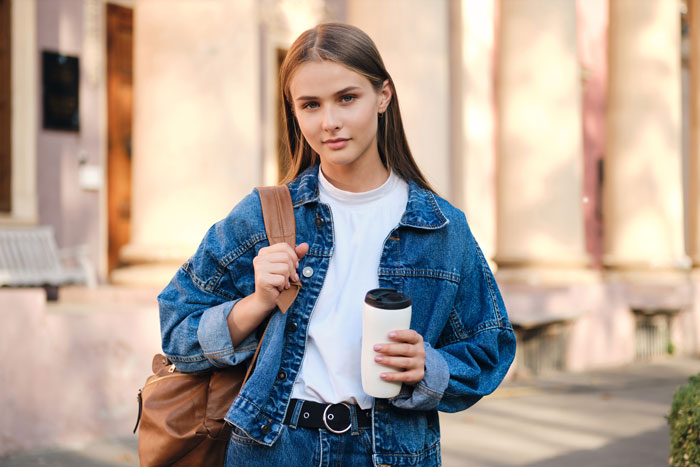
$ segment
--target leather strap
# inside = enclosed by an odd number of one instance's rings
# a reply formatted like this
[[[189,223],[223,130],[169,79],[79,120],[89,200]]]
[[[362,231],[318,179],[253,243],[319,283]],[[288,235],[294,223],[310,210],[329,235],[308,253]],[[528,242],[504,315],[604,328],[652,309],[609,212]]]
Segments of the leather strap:
[[[295,220],[291,196],[286,185],[277,186],[258,187],[266,232],[270,245],[277,243],[286,242],[294,249],[296,245]],[[282,291],[278,297],[276,303],[281,312],[285,313],[294,301],[301,287],[301,281],[290,281],[290,288]],[[248,378],[252,372],[257,360],[260,349],[269,325],[269,317],[263,332],[244,378],[243,385],[247,382]]]
[[[296,244],[295,217],[290,193],[285,184],[280,186],[258,187],[262,208],[266,232],[270,245],[285,242],[294,249]],[[301,281],[290,281],[290,288],[282,291],[278,297],[276,303],[281,312],[285,313],[294,301],[301,287]]]

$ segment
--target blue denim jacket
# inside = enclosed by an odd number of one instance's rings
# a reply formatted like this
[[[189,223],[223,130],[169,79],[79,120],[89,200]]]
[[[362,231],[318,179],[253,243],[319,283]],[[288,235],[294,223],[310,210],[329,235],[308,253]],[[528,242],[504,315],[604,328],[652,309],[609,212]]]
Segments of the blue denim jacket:
[[[425,378],[415,386],[404,385],[400,394],[392,399],[376,399],[373,408],[374,464],[419,465],[431,458],[439,459],[439,428],[437,410],[455,412],[468,408],[499,385],[514,358],[515,340],[498,287],[479,247],[471,234],[463,213],[438,196],[410,182],[406,210],[399,224],[386,238],[378,270],[379,286],[397,289],[412,296],[411,327],[423,336],[426,351]],[[268,246],[258,194],[255,190],[237,205],[228,216],[210,229],[196,252],[179,270],[159,296],[163,351],[180,371],[196,371],[239,364],[251,358],[261,332],[253,333],[237,346],[233,346],[227,325],[227,316],[237,300],[254,292],[253,259],[261,248]],[[304,355],[307,329],[334,250],[332,215],[329,206],[319,202],[318,166],[313,166],[289,184],[297,226],[297,243],[308,242],[311,248],[300,262],[299,271],[311,267],[311,277],[300,276],[303,288],[287,313],[273,312],[255,370],[228,412],[226,419],[259,443],[272,445],[278,437]]]

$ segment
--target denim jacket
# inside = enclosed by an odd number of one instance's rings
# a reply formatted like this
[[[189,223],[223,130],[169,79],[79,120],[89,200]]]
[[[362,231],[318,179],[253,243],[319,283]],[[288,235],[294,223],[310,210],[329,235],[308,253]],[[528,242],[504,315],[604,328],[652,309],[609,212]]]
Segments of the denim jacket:
[[[408,205],[400,222],[385,240],[378,270],[379,286],[396,289],[412,296],[411,327],[423,336],[426,353],[424,379],[415,386],[403,385],[400,395],[391,399],[375,399],[373,410],[374,465],[410,465],[439,464],[439,428],[437,411],[455,412],[468,408],[499,385],[514,358],[515,340],[498,287],[481,251],[471,233],[463,213],[433,193],[409,181]],[[182,266],[159,296],[163,351],[179,370],[188,372],[239,364],[251,358],[259,339],[260,328],[234,347],[227,325],[227,316],[237,301],[255,291],[253,259],[261,248],[268,246],[258,194],[256,189],[208,231],[195,254]],[[254,372],[233,403],[225,418],[255,441],[270,446],[277,440],[304,355],[308,326],[334,250],[333,220],[329,206],[319,202],[317,164],[288,184],[295,212],[297,243],[307,242],[311,247],[299,264],[302,287],[296,300],[287,313],[273,312]]]

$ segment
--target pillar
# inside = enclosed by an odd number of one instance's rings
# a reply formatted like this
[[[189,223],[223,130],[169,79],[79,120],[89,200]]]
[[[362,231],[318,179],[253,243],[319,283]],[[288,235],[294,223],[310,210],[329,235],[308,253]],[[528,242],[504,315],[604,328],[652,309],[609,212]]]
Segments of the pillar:
[[[581,77],[577,53],[576,30],[576,5],[574,0],[543,0],[536,2],[537,8],[531,3],[518,0],[503,0],[500,5],[499,44],[497,89],[498,113],[497,249],[495,258],[501,279],[532,282],[549,281],[568,281],[585,274],[588,257],[585,250],[582,204],[582,166]]]
[[[688,22],[690,33],[689,63],[690,67],[690,88],[689,111],[690,118],[689,127],[690,136],[689,157],[689,207],[687,211],[689,215],[689,236],[688,247],[694,268],[700,269],[700,0],[688,0]]]
[[[452,100],[461,106],[461,118],[457,136],[460,140],[459,153],[453,155],[460,163],[456,164],[456,175],[455,188],[461,196],[457,198],[458,206],[465,211],[472,231],[487,259],[492,260],[495,251],[496,219],[496,143],[494,93],[494,79],[496,4],[495,0],[461,0],[461,43],[459,61],[451,66],[459,72],[460,85],[456,89],[461,92],[460,98]]]
[[[616,0],[610,2],[609,55],[609,90],[606,152],[604,162],[603,214],[604,220],[604,250],[603,263],[608,269],[636,276],[652,273],[656,282],[660,274],[673,273],[688,266],[684,250],[681,157],[681,118],[679,2],[672,0]]]

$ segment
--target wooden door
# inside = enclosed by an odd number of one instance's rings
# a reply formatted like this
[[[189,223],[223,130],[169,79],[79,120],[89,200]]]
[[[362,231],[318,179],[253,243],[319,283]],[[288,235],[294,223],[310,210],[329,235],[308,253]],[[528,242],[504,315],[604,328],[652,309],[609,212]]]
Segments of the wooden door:
[[[11,61],[11,0],[0,0],[0,212],[11,212],[11,86],[11,73],[10,69]]]
[[[107,191],[108,215],[108,267],[109,271],[119,266],[119,250],[130,241],[131,194],[132,163],[131,158],[132,110],[133,29],[133,9],[107,3],[107,88],[108,134]]]

